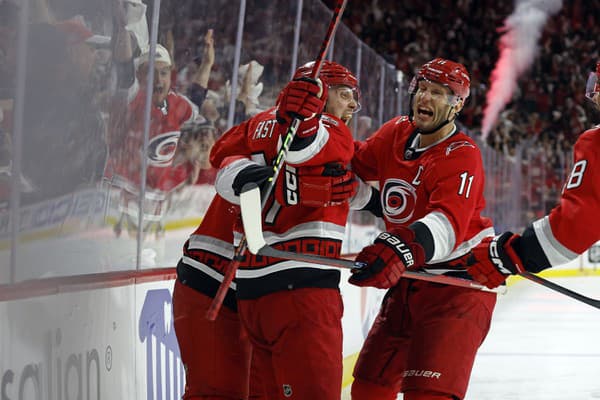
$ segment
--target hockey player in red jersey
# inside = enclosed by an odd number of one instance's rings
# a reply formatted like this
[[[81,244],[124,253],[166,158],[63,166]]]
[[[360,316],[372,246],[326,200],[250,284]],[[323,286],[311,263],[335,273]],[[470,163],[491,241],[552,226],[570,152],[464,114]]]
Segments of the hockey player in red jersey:
[[[266,204],[263,213],[265,240],[274,248],[332,257],[339,257],[349,206],[347,199],[354,193],[356,186],[352,173],[345,169],[353,154],[353,138],[346,124],[359,107],[357,81],[351,72],[337,63],[325,61],[320,72],[321,86],[309,80],[312,64],[301,67],[280,97],[278,111],[267,111],[268,119],[260,124],[242,124],[240,128],[226,133],[213,147],[212,160],[222,165],[216,180],[217,193],[232,202],[239,202],[238,193],[246,182],[264,183],[272,173],[272,162],[280,146],[281,126],[286,126],[294,115],[300,115],[303,120],[287,155],[285,166],[281,172],[272,196]],[[260,371],[268,399],[288,398],[331,400],[340,399],[342,378],[342,301],[339,290],[340,271],[329,266],[251,255],[247,253],[236,274],[236,288],[240,318],[253,346],[253,360]],[[341,194],[324,202],[321,198],[330,191],[331,187]],[[326,97],[327,103],[321,117],[322,110]],[[318,179],[308,180],[312,175]]]
[[[419,70],[410,87],[412,98],[411,115],[397,117],[389,121],[364,142],[357,142],[352,169],[362,180],[378,182],[386,231],[379,235],[374,244],[363,249],[355,259],[367,264],[366,268],[353,273],[349,282],[359,286],[390,288],[360,353],[354,372],[352,395],[353,400],[395,400],[398,392],[403,392],[405,400],[445,400],[464,398],[476,353],[487,334],[497,294],[399,277],[406,268],[422,268],[431,272],[448,273],[453,260],[462,256],[485,237],[493,235],[494,231],[490,220],[479,215],[484,208],[484,173],[480,151],[474,141],[456,127],[455,120],[469,94],[470,80],[466,67],[453,61],[437,58],[423,65]]]
[[[337,288],[340,272],[308,264],[304,266],[249,256],[240,268],[241,275],[230,287],[219,315],[214,322],[206,320],[205,315],[234,254],[234,229],[239,217],[239,199],[234,192],[250,181],[262,183],[272,175],[271,161],[277,150],[280,136],[288,128],[290,111],[306,118],[321,112],[326,96],[316,97],[318,87],[310,82],[293,81],[280,93],[279,106],[261,113],[226,132],[211,150],[211,162],[215,167],[227,165],[219,174],[216,184],[220,193],[215,196],[200,225],[184,245],[183,256],[178,265],[173,298],[174,325],[187,373],[187,384],[184,399],[263,399],[261,381],[267,382],[267,398],[281,398],[283,391],[293,391],[294,397],[327,399],[340,396],[341,376],[341,302]],[[276,230],[267,230],[281,245],[334,256],[338,256],[349,200],[356,187],[352,174],[343,168],[352,155],[352,139],[345,124],[358,107],[356,99],[356,78],[340,64],[325,62],[319,77],[330,88],[321,124],[316,116],[302,123],[299,137],[292,144],[288,160],[307,158],[308,166],[287,167],[288,179],[297,178],[299,186],[280,180],[275,190],[279,202],[269,202],[271,223]],[[288,324],[279,341],[272,341],[276,347],[273,362],[266,359],[268,343],[258,341],[252,324],[249,338],[258,346],[253,349],[248,336],[241,328],[235,292],[242,300],[259,297],[270,304],[246,307],[254,312],[266,307],[261,315],[269,331],[265,334],[278,336],[277,329]],[[316,360],[297,343],[318,341]],[[308,306],[318,308],[308,321],[299,322],[303,310]],[[298,69],[295,78],[307,76],[311,69],[309,64]],[[327,370],[333,362],[335,372],[313,380],[313,376]],[[284,359],[288,349],[302,356]],[[266,321],[269,315],[282,326]],[[304,335],[299,342],[290,335]],[[319,390],[319,395],[312,396],[310,390]],[[324,329],[328,336],[319,339]],[[322,396],[324,385],[329,394]],[[303,214],[301,223],[293,223]],[[275,388],[275,373],[279,377]],[[288,307],[295,302],[296,308]],[[310,387],[301,387],[308,382]]]
[[[504,282],[508,275],[526,271],[537,273],[545,269],[566,263],[572,260],[600,239],[600,199],[600,125],[582,133],[574,146],[574,164],[570,175],[563,188],[560,204],[553,209],[549,215],[533,222],[521,235],[507,232],[493,238],[487,238],[472,250],[472,254],[478,262],[469,268],[468,272],[479,282],[491,288],[496,287]],[[586,90],[586,95],[600,110],[600,63],[598,61],[595,72],[591,73]]]

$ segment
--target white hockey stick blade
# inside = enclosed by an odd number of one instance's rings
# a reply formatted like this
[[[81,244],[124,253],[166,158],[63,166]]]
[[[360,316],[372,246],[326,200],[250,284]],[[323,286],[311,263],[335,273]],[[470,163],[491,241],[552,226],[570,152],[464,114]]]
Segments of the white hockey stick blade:
[[[252,254],[258,254],[259,250],[266,245],[262,231],[261,200],[259,187],[254,183],[248,183],[242,187],[240,195],[240,204],[242,220],[248,249]]]

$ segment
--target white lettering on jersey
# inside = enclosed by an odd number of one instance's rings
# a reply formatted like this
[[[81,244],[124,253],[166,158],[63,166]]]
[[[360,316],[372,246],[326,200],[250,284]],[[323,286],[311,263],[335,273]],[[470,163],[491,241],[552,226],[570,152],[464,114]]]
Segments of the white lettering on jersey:
[[[276,125],[276,120],[266,120],[262,121],[258,124],[252,137],[255,140],[260,139],[271,138],[273,134],[274,129]]]
[[[422,173],[424,169],[425,168],[421,165],[420,164],[416,175],[412,182],[412,184],[416,186],[420,185],[421,182],[419,178]]]
[[[566,191],[567,190],[576,188],[580,186],[583,180],[583,176],[587,166],[587,160],[581,160],[574,164],[573,169],[565,186]]]
[[[469,198],[472,184],[474,177],[472,174],[470,177],[466,171],[461,174],[460,175],[461,181],[460,186],[458,191],[458,195],[461,196],[463,195],[467,198]]]
[[[412,185],[405,181],[400,179],[388,179],[383,186],[381,193],[384,213],[387,217],[389,221],[401,224],[405,223],[411,219],[413,215],[417,199],[416,192],[416,188]]]

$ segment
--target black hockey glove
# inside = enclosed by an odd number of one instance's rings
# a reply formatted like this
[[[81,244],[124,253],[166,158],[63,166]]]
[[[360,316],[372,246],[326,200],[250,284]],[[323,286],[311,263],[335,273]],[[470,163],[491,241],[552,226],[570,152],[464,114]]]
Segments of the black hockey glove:
[[[233,180],[232,187],[236,196],[239,196],[243,187],[247,183],[256,183],[262,192],[266,183],[274,174],[274,170],[272,166],[263,166],[255,164],[251,164],[240,171]]]

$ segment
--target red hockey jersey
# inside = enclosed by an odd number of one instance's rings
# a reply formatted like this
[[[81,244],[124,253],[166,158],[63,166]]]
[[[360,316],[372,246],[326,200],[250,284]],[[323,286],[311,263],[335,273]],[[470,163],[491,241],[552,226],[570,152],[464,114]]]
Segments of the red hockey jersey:
[[[160,108],[153,106],[151,110],[151,119],[147,160],[147,177],[146,181],[149,191],[168,193],[185,182],[192,173],[193,167],[189,162],[178,165],[172,165],[180,135],[180,128],[182,124],[196,118],[198,111],[196,106],[186,97],[171,91],[168,95],[164,107]],[[142,162],[140,156],[143,144],[145,95],[145,91],[141,90],[129,105],[126,128],[126,136],[122,147],[117,149],[111,149],[113,153],[111,160],[113,172],[117,179],[123,181],[121,185],[127,187],[139,188]]]
[[[239,218],[239,206],[230,203],[217,194],[215,195],[200,224],[184,245],[183,256],[177,267],[178,278],[185,284],[205,294],[210,297],[214,297],[222,280],[224,274],[234,255],[233,236],[234,226]],[[231,309],[236,309],[235,293],[236,283],[232,282],[223,303]]]
[[[269,245],[279,249],[339,258],[349,207],[347,203],[325,207],[314,208],[301,205],[282,206],[271,196],[263,211],[263,227],[265,239]],[[276,121],[274,109],[270,109],[226,132],[214,145],[211,152],[211,163],[216,167],[221,167],[215,184],[219,194],[232,202],[240,200],[232,194],[231,183],[239,171],[248,165],[250,159],[261,165],[271,165],[280,147],[281,136],[285,133]],[[269,293],[303,287],[339,287],[340,271],[329,266],[255,256],[247,254],[236,275],[238,298],[256,298]],[[331,116],[322,116],[316,138],[306,147],[295,150],[293,145],[287,154],[286,163],[291,166],[318,166],[330,163],[348,164],[353,154],[353,138],[347,126],[340,120]],[[283,179],[284,170],[278,179]]]
[[[364,142],[357,142],[352,167],[355,173],[365,181],[378,181],[386,229],[391,229],[398,225],[409,225],[415,222],[422,222],[429,230],[433,239],[433,254],[428,264],[439,263],[453,259],[465,254],[485,237],[493,235],[494,231],[490,220],[480,215],[486,204],[483,195],[485,178],[480,151],[472,139],[461,132],[456,132],[439,142],[419,149],[419,136],[414,125],[406,116],[393,118]]]
[[[533,227],[537,239],[546,256],[552,266],[561,265],[575,258],[600,239],[600,125],[583,133],[576,142],[574,148],[574,165],[571,173],[563,188],[560,204],[551,211],[549,215],[534,222]]]

